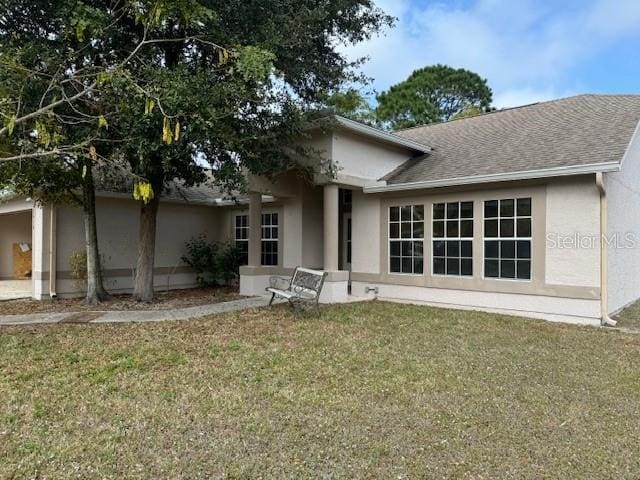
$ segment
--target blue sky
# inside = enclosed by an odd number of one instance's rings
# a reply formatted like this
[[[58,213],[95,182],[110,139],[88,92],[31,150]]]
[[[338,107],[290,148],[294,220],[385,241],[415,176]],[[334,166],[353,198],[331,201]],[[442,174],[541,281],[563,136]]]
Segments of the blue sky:
[[[363,68],[363,72],[375,79],[373,86],[379,92],[404,79],[416,68],[437,63],[470,69],[486,77],[494,92],[494,104],[499,108],[524,104],[582,93],[640,93],[640,0],[377,0],[377,5],[398,18],[397,26],[382,36],[348,49],[351,57],[369,56],[370,60]]]

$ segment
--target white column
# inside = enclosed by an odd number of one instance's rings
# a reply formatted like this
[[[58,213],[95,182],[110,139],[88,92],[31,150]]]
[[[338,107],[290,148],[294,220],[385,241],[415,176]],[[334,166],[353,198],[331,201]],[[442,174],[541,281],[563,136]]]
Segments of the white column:
[[[40,300],[47,298],[49,295],[49,235],[50,207],[46,207],[35,205],[32,211],[32,294],[35,299]]]
[[[248,266],[253,267],[259,267],[261,264],[261,226],[262,222],[261,215],[262,204],[261,206],[262,195],[259,193],[250,193],[249,198],[249,238],[248,261]]]
[[[324,271],[337,271],[339,267],[339,187],[336,185],[329,184],[324,186],[324,203],[323,207],[324,215]]]

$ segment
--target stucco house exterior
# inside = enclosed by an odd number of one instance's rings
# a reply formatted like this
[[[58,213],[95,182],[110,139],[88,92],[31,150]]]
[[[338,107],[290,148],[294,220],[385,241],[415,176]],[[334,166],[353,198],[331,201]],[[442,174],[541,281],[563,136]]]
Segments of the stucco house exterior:
[[[322,297],[323,302],[343,302],[361,298],[376,298],[500,312],[551,320],[599,324],[640,296],[640,95],[584,95],[483,114],[479,116],[389,133],[338,117],[329,127],[319,126],[303,141],[337,165],[337,175],[317,174],[311,183],[292,171],[273,180],[249,177],[250,193],[238,202],[229,201],[213,190],[191,189],[188,195],[169,196],[162,201],[158,223],[156,281],[158,288],[180,288],[194,285],[194,275],[180,261],[187,240],[202,233],[212,240],[234,241],[247,252],[247,265],[241,268],[240,293],[261,296],[272,275],[289,275],[297,265],[329,271]],[[79,293],[68,273],[68,256],[84,246],[80,213],[69,207],[41,207],[21,198],[0,204],[0,278],[10,276],[6,266],[11,244],[31,243],[33,268],[30,294],[36,298]],[[127,195],[102,192],[98,200],[98,226],[108,288],[115,292],[131,289],[137,247],[138,207]]]

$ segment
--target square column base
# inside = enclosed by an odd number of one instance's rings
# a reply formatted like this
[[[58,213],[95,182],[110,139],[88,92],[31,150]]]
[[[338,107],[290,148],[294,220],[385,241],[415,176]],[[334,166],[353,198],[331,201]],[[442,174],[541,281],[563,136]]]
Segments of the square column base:
[[[348,291],[349,271],[329,271],[323,287],[320,298],[320,303],[326,304],[339,303],[345,303],[348,299]]]

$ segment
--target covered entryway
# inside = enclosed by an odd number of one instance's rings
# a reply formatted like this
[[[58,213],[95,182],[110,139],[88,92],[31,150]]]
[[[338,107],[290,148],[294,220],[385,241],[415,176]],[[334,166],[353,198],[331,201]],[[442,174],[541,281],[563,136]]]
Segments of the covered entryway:
[[[7,300],[32,297],[33,255],[32,224],[32,204],[22,201],[6,202],[0,205],[0,301]]]

